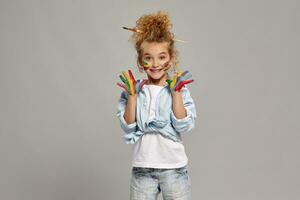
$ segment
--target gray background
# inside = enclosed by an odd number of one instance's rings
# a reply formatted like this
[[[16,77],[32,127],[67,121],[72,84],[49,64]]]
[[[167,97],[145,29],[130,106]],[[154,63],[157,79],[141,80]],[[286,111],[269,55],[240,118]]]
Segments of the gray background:
[[[299,70],[300,27],[299,4],[296,0],[282,1],[261,0],[195,1],[106,1],[78,0],[32,1],[0,0],[0,7],[0,199],[11,200],[69,200],[128,199],[131,164],[131,145],[126,145],[121,138],[122,133],[116,115],[116,106],[121,90],[116,85],[120,71],[132,68],[139,78],[145,76],[138,73],[135,67],[136,54],[132,44],[128,42],[130,32],[121,29],[122,26],[133,26],[140,15],[160,10],[169,10],[176,37],[190,42],[177,44],[180,54],[180,67],[191,71],[195,80],[190,89],[196,104],[198,113],[196,128],[183,137],[189,159],[189,172],[192,183],[194,199],[217,200],[292,200],[300,199],[299,122]]]

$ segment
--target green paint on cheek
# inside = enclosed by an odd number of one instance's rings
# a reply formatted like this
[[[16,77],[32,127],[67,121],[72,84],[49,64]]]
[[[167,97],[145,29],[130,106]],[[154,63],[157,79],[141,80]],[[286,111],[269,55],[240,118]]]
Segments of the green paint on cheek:
[[[146,67],[150,67],[150,65],[145,61],[143,61],[143,66]]]

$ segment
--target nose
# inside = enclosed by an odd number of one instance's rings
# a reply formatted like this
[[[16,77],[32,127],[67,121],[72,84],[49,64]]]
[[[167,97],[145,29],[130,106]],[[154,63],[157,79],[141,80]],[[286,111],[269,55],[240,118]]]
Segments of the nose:
[[[159,67],[159,64],[157,60],[155,58],[153,61],[153,67],[155,68]]]

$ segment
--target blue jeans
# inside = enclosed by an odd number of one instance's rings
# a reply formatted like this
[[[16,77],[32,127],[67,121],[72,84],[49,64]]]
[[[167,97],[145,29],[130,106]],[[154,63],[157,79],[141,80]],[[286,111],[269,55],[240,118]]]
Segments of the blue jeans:
[[[187,166],[183,166],[185,167],[170,169],[163,169],[149,168],[133,167],[132,169],[130,189],[130,200],[156,200],[161,191],[164,200],[191,200],[191,188],[190,179],[188,173]]]

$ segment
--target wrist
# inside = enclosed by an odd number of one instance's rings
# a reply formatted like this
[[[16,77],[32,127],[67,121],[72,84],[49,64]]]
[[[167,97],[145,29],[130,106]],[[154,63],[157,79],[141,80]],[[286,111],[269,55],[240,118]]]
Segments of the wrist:
[[[179,91],[172,91],[171,93],[173,97],[176,96],[181,96],[181,92]]]
[[[128,95],[128,99],[136,99],[137,98],[137,94],[136,93],[134,94],[130,94]]]

